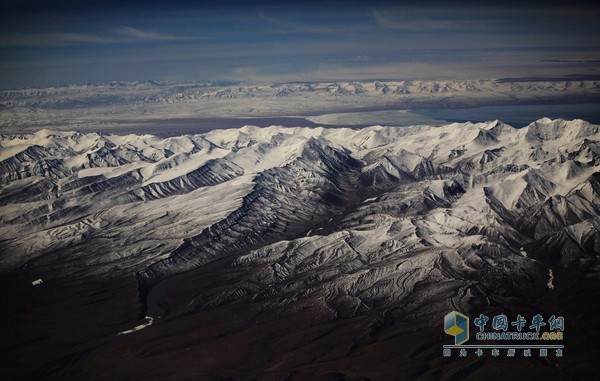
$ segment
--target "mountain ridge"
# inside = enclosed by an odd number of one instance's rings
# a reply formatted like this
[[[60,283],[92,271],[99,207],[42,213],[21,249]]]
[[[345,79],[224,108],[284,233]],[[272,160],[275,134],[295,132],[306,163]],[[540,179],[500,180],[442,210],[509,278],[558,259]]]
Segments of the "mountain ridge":
[[[124,205],[142,200],[165,199],[168,205],[170,196],[202,190],[209,191],[212,186],[239,178],[239,183],[277,192],[267,198],[287,197],[295,192],[304,197],[300,182],[313,181],[322,209],[339,197],[343,200],[349,196],[333,196],[341,190],[334,180],[329,197],[324,185],[349,164],[355,174],[351,182],[358,192],[379,197],[396,189],[440,180],[451,181],[457,190],[483,189],[487,201],[505,218],[516,218],[520,211],[556,197],[566,197],[569,191],[598,171],[597,161],[584,159],[596,152],[587,148],[596,145],[600,128],[583,121],[550,120],[545,117],[522,129],[516,129],[497,121],[485,123],[456,123],[441,127],[424,126],[403,128],[373,127],[362,129],[259,128],[250,126],[235,130],[216,130],[205,134],[163,139],[151,136],[69,133],[43,130],[31,135],[0,136],[1,153],[0,174],[4,188],[0,194],[0,204],[7,205],[15,202],[19,181],[24,185],[37,184],[39,195],[31,194],[27,200],[38,207],[29,213],[45,215],[48,222],[64,220],[75,196],[96,197],[104,192],[112,198],[102,200],[101,205]],[[433,204],[444,199],[443,187],[426,197]],[[531,144],[548,153],[540,157],[528,155]],[[559,162],[545,160],[554,152],[564,158]],[[284,170],[293,182],[284,186]],[[587,156],[581,156],[581,150],[587,150]],[[269,185],[261,183],[269,177]],[[17,220],[4,217],[5,222]],[[303,170],[307,174],[298,179]]]
[[[407,369],[417,365],[441,370],[428,359],[435,359],[444,340],[440,329],[443,316],[454,309],[473,317],[480,313],[559,314],[572,321],[584,310],[591,321],[596,318],[587,295],[595,295],[600,266],[600,165],[598,158],[599,126],[582,121],[541,119],[520,130],[498,121],[427,126],[326,129],[251,126],[162,139],[151,135],[119,135],[42,130],[32,134],[0,136],[0,273],[10,292],[3,295],[7,319],[15,329],[7,338],[6,344],[41,359],[24,373],[41,374],[58,362],[76,362],[75,373],[100,367],[105,356],[139,373],[139,363],[185,357],[189,347],[198,351],[210,346],[219,368],[201,368],[208,374],[228,374],[228,360],[238,363],[264,341],[283,357],[263,359],[265,366],[302,367],[305,350],[313,354],[313,342],[334,348],[346,339],[357,350],[389,357],[390,336],[398,348],[409,348]],[[579,334],[572,334],[573,360],[591,353]],[[571,375],[570,366],[551,364],[552,370]],[[239,378],[256,370],[238,371]],[[231,358],[233,344],[240,351]],[[534,361],[529,367],[546,367]]]

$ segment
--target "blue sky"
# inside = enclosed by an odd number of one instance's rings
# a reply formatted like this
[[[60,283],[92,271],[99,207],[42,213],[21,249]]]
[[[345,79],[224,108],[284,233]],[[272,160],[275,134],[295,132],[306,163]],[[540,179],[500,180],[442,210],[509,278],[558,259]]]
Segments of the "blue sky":
[[[116,80],[227,80],[251,82],[280,82],[291,81],[438,78],[492,78],[533,76],[600,75],[600,30],[599,9],[571,2],[567,8],[553,2],[480,6],[476,3],[438,2],[302,2],[294,3],[262,1],[252,3],[233,1],[210,2],[154,1],[121,3],[110,1],[48,1],[22,0],[2,2],[0,8],[0,87],[48,86],[63,83],[106,82]]]

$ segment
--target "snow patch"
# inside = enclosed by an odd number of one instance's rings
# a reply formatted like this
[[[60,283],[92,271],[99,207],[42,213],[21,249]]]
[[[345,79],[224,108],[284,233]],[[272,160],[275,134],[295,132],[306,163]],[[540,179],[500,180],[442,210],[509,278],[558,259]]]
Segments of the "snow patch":
[[[135,327],[129,330],[122,331],[117,334],[117,336],[129,334],[143,329],[153,324],[154,319],[149,316],[147,316],[144,318],[146,322]]]
[[[549,269],[548,272],[549,277],[547,285],[548,289],[553,290],[554,288],[554,282],[553,284],[554,277],[552,269]]]

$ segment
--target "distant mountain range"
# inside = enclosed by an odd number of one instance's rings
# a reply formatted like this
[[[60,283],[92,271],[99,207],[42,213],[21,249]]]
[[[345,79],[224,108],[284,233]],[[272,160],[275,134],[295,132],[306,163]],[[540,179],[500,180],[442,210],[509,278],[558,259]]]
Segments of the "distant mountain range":
[[[600,81],[575,77],[571,79],[543,79],[455,80],[429,80],[306,82],[249,85],[218,82],[178,83],[148,81],[144,82],[116,82],[105,84],[75,85],[38,89],[5,90],[0,92],[0,132],[31,131],[47,127],[64,129],[91,130],[113,125],[159,119],[205,117],[255,117],[313,115],[334,112],[369,110],[469,107],[509,104],[599,102]]]
[[[0,98],[4,106],[50,106],[61,107],[61,98],[78,97],[94,99],[100,104],[113,102],[148,103],[177,103],[209,98],[278,97],[296,94],[317,94],[342,96],[395,95],[444,93],[461,93],[495,91],[502,93],[573,91],[598,91],[600,87],[600,80],[576,77],[571,79],[555,78],[507,78],[495,80],[404,80],[363,82],[359,81],[313,82],[299,82],[246,85],[242,83],[208,82],[187,82],[183,83],[147,81],[141,82],[118,82],[77,85],[66,85],[55,87],[6,90],[0,91]],[[49,96],[53,98],[39,99],[36,103],[35,98]],[[115,98],[107,97],[111,92]]]

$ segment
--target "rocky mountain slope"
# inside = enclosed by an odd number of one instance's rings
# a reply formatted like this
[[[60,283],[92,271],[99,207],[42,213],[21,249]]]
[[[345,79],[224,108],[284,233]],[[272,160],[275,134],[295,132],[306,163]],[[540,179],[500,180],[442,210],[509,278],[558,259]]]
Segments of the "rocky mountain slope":
[[[152,136],[87,134],[42,130],[34,134],[0,136],[0,269],[27,287],[37,278],[43,279],[40,289],[59,282],[86,283],[119,278],[132,280],[139,299],[139,316],[151,316],[156,322],[148,331],[160,328],[160,319],[251,305],[253,309],[274,314],[300,314],[309,307],[318,322],[369,317],[367,331],[373,333],[390,321],[419,321],[425,326],[437,326],[444,311],[526,306],[560,286],[552,274],[576,268],[587,279],[598,279],[600,246],[600,126],[581,121],[541,119],[520,130],[499,121],[399,128],[375,126],[363,129],[250,127],[163,139]]]

